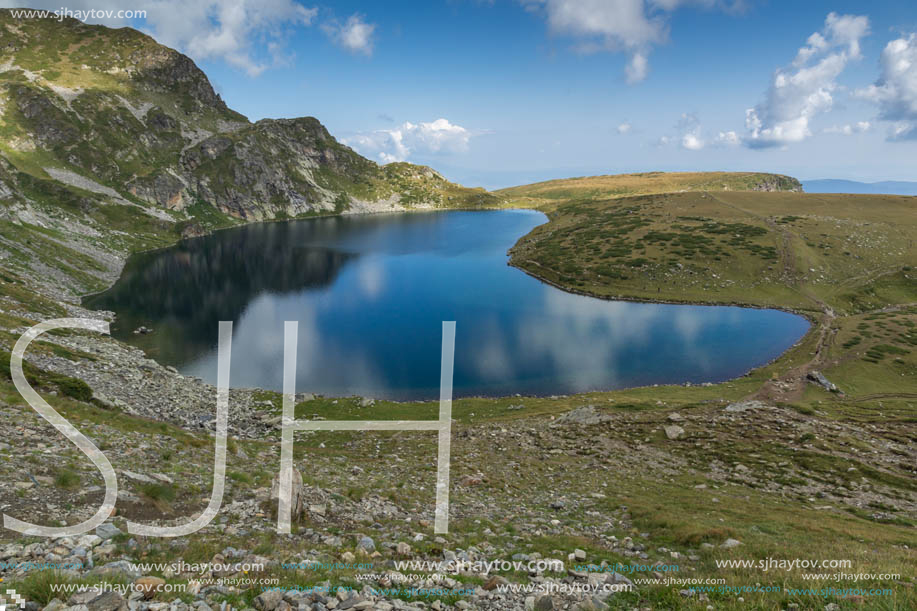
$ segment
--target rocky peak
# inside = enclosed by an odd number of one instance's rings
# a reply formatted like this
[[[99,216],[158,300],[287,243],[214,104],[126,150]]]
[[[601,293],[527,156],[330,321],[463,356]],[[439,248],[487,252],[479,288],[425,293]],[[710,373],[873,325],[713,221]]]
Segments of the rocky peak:
[[[258,219],[421,205],[460,205],[472,195],[478,203],[486,194],[453,185],[430,169],[404,164],[387,170],[337,141],[315,117],[258,120],[255,124],[227,107],[202,71],[188,57],[131,28],[114,29],[82,23],[73,19],[14,19],[9,10],[0,10],[0,47],[7,50],[0,62],[0,122],[4,129],[0,150],[17,149],[17,155],[9,158],[17,169],[42,180],[67,176],[70,186],[97,184],[96,192],[114,193],[124,202],[170,209],[180,218],[195,203],[207,204],[224,213],[242,219]]]

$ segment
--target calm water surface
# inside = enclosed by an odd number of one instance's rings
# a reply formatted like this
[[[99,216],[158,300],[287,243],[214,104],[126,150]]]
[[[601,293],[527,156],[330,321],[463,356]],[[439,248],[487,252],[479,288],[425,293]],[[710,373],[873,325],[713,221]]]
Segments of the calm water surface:
[[[780,355],[809,329],[805,318],[778,311],[714,306],[684,306],[607,301],[565,293],[508,266],[506,252],[518,238],[546,220],[543,214],[529,211],[453,212],[329,218],[251,225],[184,242],[172,248],[132,257],[114,288],[87,301],[91,307],[116,311],[113,335],[141,347],[159,361],[214,383],[216,378],[216,346],[219,320],[234,320],[231,386],[282,389],[283,321],[299,320],[297,390],[340,396],[355,394],[394,399],[425,399],[438,397],[442,320],[457,322],[454,395],[559,394],[660,383],[715,382],[735,377]],[[141,324],[155,329],[149,336],[132,334]]]

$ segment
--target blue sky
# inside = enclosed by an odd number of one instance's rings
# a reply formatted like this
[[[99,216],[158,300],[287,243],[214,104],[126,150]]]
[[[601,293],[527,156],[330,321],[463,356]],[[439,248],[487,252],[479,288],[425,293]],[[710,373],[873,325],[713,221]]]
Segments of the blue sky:
[[[195,58],[230,106],[253,119],[315,115],[338,137],[377,162],[399,159],[431,165],[458,182],[494,188],[564,176],[655,170],[757,170],[787,173],[804,179],[829,177],[859,180],[917,179],[917,4],[902,2],[805,2],[706,0],[457,0],[310,3],[293,0],[208,0],[192,5],[174,0],[119,2],[93,1],[70,3],[67,8],[146,9],[146,20],[94,19],[98,22],[138,27]],[[45,8],[61,8],[58,0]]]

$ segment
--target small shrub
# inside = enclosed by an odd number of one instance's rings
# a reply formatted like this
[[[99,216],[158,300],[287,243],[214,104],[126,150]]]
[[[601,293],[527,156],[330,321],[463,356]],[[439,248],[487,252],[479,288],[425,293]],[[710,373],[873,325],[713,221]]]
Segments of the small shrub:
[[[55,476],[54,483],[57,488],[70,489],[76,488],[81,482],[79,475],[74,471],[70,469],[62,469],[57,472]]]
[[[139,492],[145,497],[153,501],[162,502],[168,502],[174,500],[175,496],[175,489],[168,485],[157,483],[146,483],[141,486]]]
[[[79,379],[66,376],[54,376],[52,380],[62,394],[77,400],[87,402],[91,400],[93,395],[92,390],[85,382]]]
[[[244,472],[232,471],[226,474],[230,480],[240,483],[248,484],[252,482],[251,476]]]

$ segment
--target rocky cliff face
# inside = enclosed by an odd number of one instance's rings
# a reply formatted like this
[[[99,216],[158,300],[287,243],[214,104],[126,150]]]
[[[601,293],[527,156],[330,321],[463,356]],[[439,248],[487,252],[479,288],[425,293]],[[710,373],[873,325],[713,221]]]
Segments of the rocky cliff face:
[[[440,175],[404,164],[397,168],[383,168],[336,141],[316,118],[264,120],[253,123],[227,107],[201,70],[187,57],[130,28],[114,30],[70,20],[14,19],[8,11],[0,11],[0,152],[12,166],[11,172],[28,174],[32,179],[62,181],[67,189],[96,184],[117,195],[122,202],[161,209],[177,222],[201,214],[200,205],[239,219],[256,220],[379,207],[383,209],[415,205],[439,206],[486,203],[488,194],[449,183]],[[87,189],[101,195],[101,189]]]
[[[761,180],[751,188],[755,191],[772,192],[778,191],[799,192],[803,192],[803,184],[796,178],[784,175],[772,174],[762,175]]]

